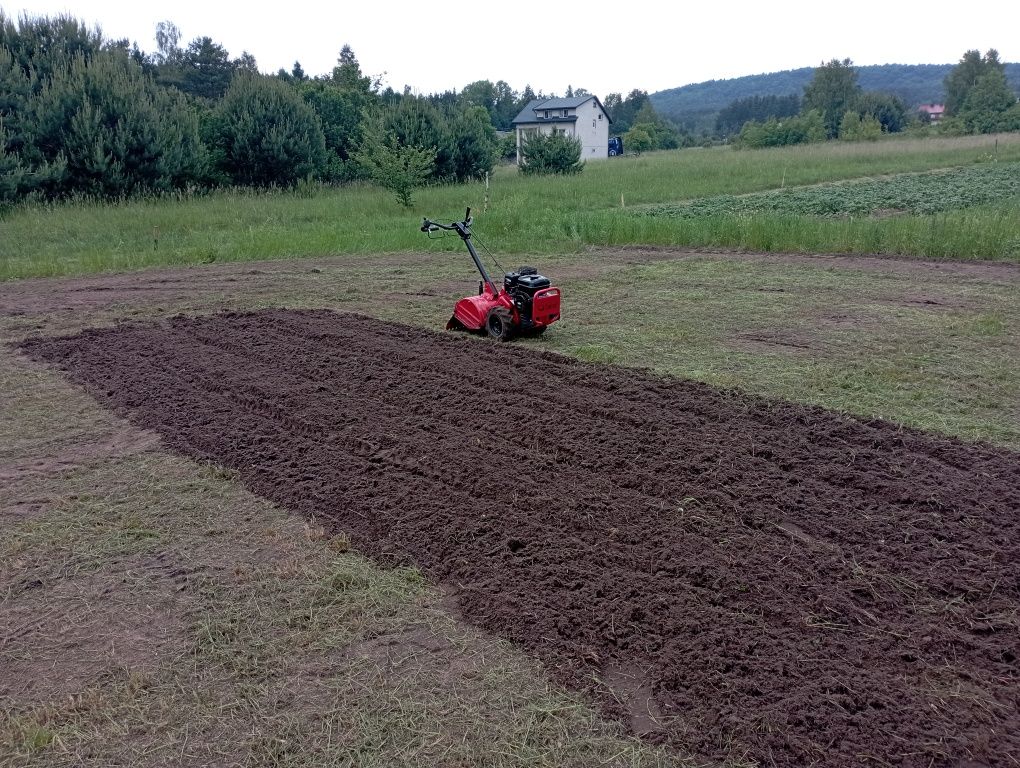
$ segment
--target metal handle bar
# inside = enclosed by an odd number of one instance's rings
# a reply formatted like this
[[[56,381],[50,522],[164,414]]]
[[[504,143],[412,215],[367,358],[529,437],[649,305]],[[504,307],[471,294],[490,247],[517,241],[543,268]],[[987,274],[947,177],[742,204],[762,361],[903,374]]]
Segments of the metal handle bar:
[[[462,237],[469,236],[469,228],[472,221],[470,207],[467,207],[464,220],[460,222],[453,222],[449,225],[445,225],[423,217],[423,223],[421,227],[421,231],[426,233],[440,229],[450,231],[457,231]]]
[[[451,225],[447,226],[430,220],[424,217],[421,229],[422,232],[428,232],[435,231],[439,229],[446,230],[452,230],[456,228]]]

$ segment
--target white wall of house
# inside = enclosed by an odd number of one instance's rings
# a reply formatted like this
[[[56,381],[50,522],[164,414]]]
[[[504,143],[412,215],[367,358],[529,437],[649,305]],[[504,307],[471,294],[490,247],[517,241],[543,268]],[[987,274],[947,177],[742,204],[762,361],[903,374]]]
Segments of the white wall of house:
[[[580,139],[582,146],[581,160],[594,160],[608,158],[609,119],[594,98],[582,104],[575,110],[567,110],[567,116],[577,115],[577,121],[557,122],[556,118],[564,116],[562,110],[551,111],[547,122],[518,126],[516,131],[517,145],[517,163],[521,163],[521,146],[528,131],[533,131],[544,134],[550,134],[554,129]],[[539,116],[544,118],[544,111],[539,109]]]
[[[591,160],[608,158],[609,120],[594,98],[577,107],[576,113],[579,118],[575,124],[576,136],[582,141],[582,159]]]

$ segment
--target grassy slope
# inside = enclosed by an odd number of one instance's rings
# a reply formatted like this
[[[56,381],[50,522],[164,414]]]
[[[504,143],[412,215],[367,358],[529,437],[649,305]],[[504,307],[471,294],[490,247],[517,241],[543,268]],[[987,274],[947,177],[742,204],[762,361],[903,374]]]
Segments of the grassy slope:
[[[496,250],[507,253],[576,251],[586,245],[647,244],[732,247],[774,251],[875,252],[966,258],[1014,258],[1020,241],[1020,218],[1016,201],[939,215],[821,222],[809,217],[772,215],[749,218],[722,215],[689,222],[637,219],[620,207],[749,192],[852,178],[1000,160],[1020,161],[1020,134],[954,139],[895,139],[872,144],[837,144],[758,151],[736,151],[726,148],[661,153],[592,164],[578,177],[525,179],[509,168],[500,168],[492,182],[488,209],[484,211],[485,187],[475,184],[421,190],[413,210],[403,210],[384,191],[368,186],[300,193],[227,193],[178,201],[142,201],[111,205],[69,204],[20,208],[0,221],[0,279],[132,269],[158,264],[180,264],[419,249],[424,245],[417,227],[421,215],[456,217],[469,204],[478,212],[477,231]]]

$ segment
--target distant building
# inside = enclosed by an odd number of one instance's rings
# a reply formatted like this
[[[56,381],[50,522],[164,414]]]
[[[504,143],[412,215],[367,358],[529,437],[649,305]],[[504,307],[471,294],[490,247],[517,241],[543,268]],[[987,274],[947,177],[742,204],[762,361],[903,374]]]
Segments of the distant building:
[[[939,122],[943,117],[945,112],[945,108],[943,104],[922,104],[918,109],[919,113],[928,115],[930,122],[935,123]]]
[[[516,133],[518,165],[522,160],[521,146],[526,136],[538,133],[561,133],[580,139],[582,146],[582,160],[607,158],[610,117],[597,97],[589,95],[571,98],[539,99],[530,101],[512,122]]]

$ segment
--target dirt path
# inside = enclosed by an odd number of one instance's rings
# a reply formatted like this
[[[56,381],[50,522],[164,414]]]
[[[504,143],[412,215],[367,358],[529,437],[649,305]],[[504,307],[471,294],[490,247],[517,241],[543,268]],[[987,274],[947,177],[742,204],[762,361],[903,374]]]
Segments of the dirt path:
[[[412,561],[448,589],[465,619],[532,649],[561,681],[587,691],[636,731],[704,758],[752,758],[766,764],[858,765],[870,760],[901,765],[1013,765],[1020,757],[1020,516],[1020,457],[1007,451],[836,416],[828,412],[500,346],[329,312],[266,311],[86,332],[73,340],[35,340],[25,347],[32,356],[60,366],[98,398],[188,456],[214,460],[236,470],[252,490],[299,512],[325,514],[363,550],[385,563]]]

